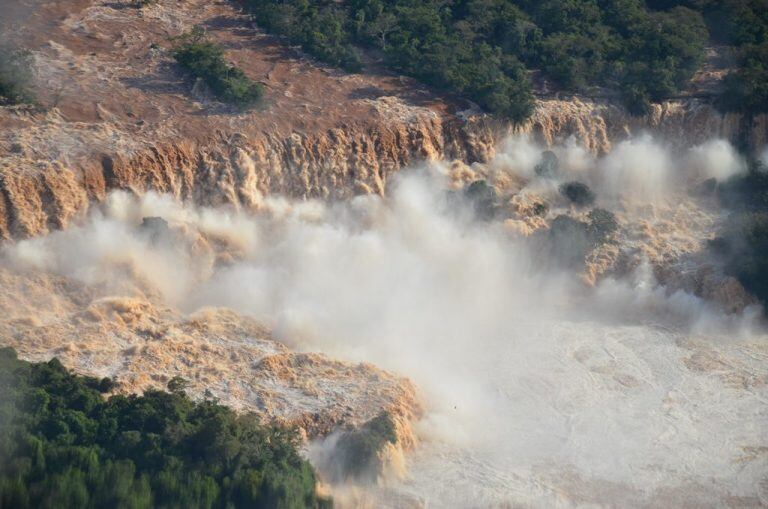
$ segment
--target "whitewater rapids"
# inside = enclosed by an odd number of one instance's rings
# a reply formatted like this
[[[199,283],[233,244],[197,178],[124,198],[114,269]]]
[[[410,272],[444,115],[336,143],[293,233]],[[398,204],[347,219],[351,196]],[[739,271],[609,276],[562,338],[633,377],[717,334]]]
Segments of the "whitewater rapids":
[[[454,399],[453,414],[463,415],[461,406],[469,405],[471,426],[458,430],[459,438],[438,439],[455,420],[449,407],[423,426],[422,435],[428,437],[410,460],[409,477],[396,488],[428,503],[428,507],[574,507],[761,507],[766,505],[766,473],[768,469],[768,402],[765,337],[754,342],[735,342],[727,336],[696,336],[650,323],[625,325],[562,320],[551,323],[529,323],[514,315],[509,318],[521,322],[505,331],[507,336],[482,352],[468,353],[466,366],[453,366],[459,373],[474,377],[483,399],[483,412],[472,408],[475,402]]]
[[[213,306],[230,308],[268,326],[274,336],[294,350],[323,353],[350,362],[366,361],[413,380],[424,402],[424,415],[412,423],[418,444],[406,457],[404,472],[346,498],[347,487],[336,487],[339,504],[402,507],[762,507],[768,503],[768,342],[760,308],[747,304],[728,314],[721,305],[656,281],[652,265],[665,263],[673,272],[706,259],[705,242],[722,222],[722,211],[687,195],[671,155],[643,138],[621,145],[603,161],[590,161],[579,147],[564,148],[560,153],[567,179],[587,180],[598,194],[598,205],[615,210],[621,223],[617,241],[604,255],[607,268],[625,251],[641,261],[621,276],[606,269],[593,279],[550,263],[533,240],[555,214],[585,215],[562,201],[555,182],[538,180],[533,171],[540,149],[515,141],[487,168],[434,167],[406,173],[390,184],[387,198],[364,196],[338,204],[265,198],[257,212],[198,208],[150,193],[138,198],[115,192],[81,226],[4,247],[3,268],[23,274],[52,274],[91,288],[97,297],[139,297],[189,313]],[[478,221],[468,207],[452,208],[445,189],[460,189],[480,174],[508,196],[508,220]],[[699,178],[723,178],[743,170],[730,148],[715,143],[691,151]],[[520,196],[548,202],[547,220],[525,216]],[[146,217],[162,217],[169,230],[146,229]],[[232,370],[233,376],[250,376],[248,369]],[[80,352],[89,363],[95,352]]]

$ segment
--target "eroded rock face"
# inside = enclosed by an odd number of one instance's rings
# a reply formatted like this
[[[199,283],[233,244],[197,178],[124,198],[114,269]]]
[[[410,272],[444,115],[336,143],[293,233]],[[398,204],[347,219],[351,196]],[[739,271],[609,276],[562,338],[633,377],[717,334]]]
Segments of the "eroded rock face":
[[[362,193],[384,193],[388,176],[402,168],[423,161],[449,157],[472,161],[489,159],[496,138],[491,131],[478,123],[460,126],[428,112],[422,112],[406,123],[387,122],[361,130],[340,128],[312,134],[295,134],[282,138],[277,134],[261,133],[251,137],[239,132],[232,133],[228,138],[205,144],[184,141],[158,144],[130,153],[105,153],[93,156],[93,160],[80,167],[60,164],[40,164],[37,159],[14,155],[0,159],[0,236],[6,238],[31,236],[66,227],[74,219],[83,215],[91,202],[103,200],[109,190],[124,189],[140,194],[152,190],[171,194],[178,198],[205,205],[229,204],[238,207],[257,207],[262,195],[281,194],[293,197],[345,198]]]
[[[648,133],[665,143],[681,146],[692,146],[717,138],[728,140],[733,143],[758,148],[768,143],[768,118],[765,114],[746,119],[742,114],[723,114],[717,111],[709,101],[692,98],[676,99],[653,105],[650,113],[643,117],[633,117],[615,100],[595,100],[573,97],[562,99],[544,99],[538,101],[536,111],[529,123],[519,130],[533,134],[549,145],[573,136],[589,150],[597,154],[610,152],[613,144],[632,135]]]
[[[577,98],[541,98],[530,122],[518,127],[462,109],[467,105],[440,97],[410,79],[381,73],[347,74],[315,62],[266,35],[232,5],[201,0],[161,1],[140,10],[87,0],[61,5],[30,0],[10,0],[12,12],[29,12],[7,29],[36,55],[37,94],[46,111],[0,107],[0,239],[32,236],[68,226],[110,190],[125,189],[140,193],[151,189],[207,205],[224,203],[247,207],[256,207],[260,196],[271,192],[296,197],[342,198],[362,193],[383,193],[392,173],[425,160],[461,160],[468,164],[490,160],[499,141],[511,134],[527,133],[550,145],[573,137],[595,154],[608,152],[617,141],[646,130],[668,143],[695,144],[716,137],[761,146],[768,137],[766,115],[758,115],[749,122],[738,115],[721,115],[704,100],[688,98],[655,105],[651,114],[642,118],[632,117],[614,101]],[[170,38],[200,24],[227,49],[227,56],[267,88],[263,106],[244,113],[191,93],[193,86],[172,63]]]
[[[534,117],[526,126],[513,127],[484,117],[465,121],[440,115],[426,108],[409,108],[391,96],[373,101],[381,109],[394,109],[393,116],[364,126],[339,127],[319,132],[283,134],[266,132],[250,134],[235,131],[207,141],[160,141],[126,151],[113,146],[111,151],[83,156],[81,163],[69,165],[21,140],[25,133],[4,133],[21,152],[4,154],[0,160],[0,234],[1,238],[28,237],[64,227],[87,211],[90,203],[102,200],[110,190],[122,189],[141,194],[151,189],[204,205],[230,204],[237,207],[256,208],[263,195],[278,194],[301,198],[344,198],[367,193],[384,194],[389,176],[401,169],[424,161],[459,160],[469,163],[490,161],[497,143],[510,133],[528,133],[551,146],[572,136],[597,155],[611,151],[612,144],[631,135],[649,131],[662,140],[671,140],[683,144],[697,144],[713,138],[736,140],[742,135],[741,119],[734,115],[720,115],[710,106],[693,102],[682,102],[659,104],[648,118],[639,119],[629,116],[622,108],[606,103],[555,100],[541,101]],[[754,147],[766,142],[763,116],[754,119],[755,127],[751,131]],[[402,119],[402,108],[412,115]],[[116,131],[114,136],[129,136]]]

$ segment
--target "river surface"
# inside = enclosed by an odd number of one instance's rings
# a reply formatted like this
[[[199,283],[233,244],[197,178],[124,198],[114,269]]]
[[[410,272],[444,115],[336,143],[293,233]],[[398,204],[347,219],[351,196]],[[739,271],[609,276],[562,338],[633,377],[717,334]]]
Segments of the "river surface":
[[[262,323],[293,350],[323,353],[342,360],[368,362],[414,381],[423,402],[424,416],[413,424],[419,443],[405,458],[401,475],[366,489],[370,507],[759,507],[768,505],[768,338],[761,309],[750,305],[728,315],[720,304],[656,282],[653,266],[681,275],[709,262],[705,245],[723,222],[724,213],[705,200],[690,197],[662,150],[643,140],[615,150],[604,162],[588,161],[560,179],[591,178],[598,205],[616,212],[620,230],[587,265],[562,266],[573,245],[547,244],[548,226],[559,213],[587,221],[587,210],[566,203],[555,181],[501,166],[487,177],[501,189],[501,213],[497,219],[477,218],[470,205],[454,199],[461,191],[446,166],[405,173],[390,184],[387,197],[363,196],[339,204],[266,197],[258,212],[200,209],[151,193],[138,200],[115,192],[86,225],[6,247],[5,263],[22,271],[34,269],[105,289],[108,295],[138,294],[188,314],[212,306],[229,307]],[[618,265],[622,253],[636,262],[630,269],[588,278],[584,272]],[[32,309],[45,309],[47,290],[28,296],[30,285],[21,285]],[[141,226],[145,217],[161,217],[171,226],[152,232]],[[538,200],[550,204],[545,218],[525,211]],[[646,189],[635,197],[620,194],[626,190]],[[68,331],[80,321],[79,315],[65,323]],[[524,178],[524,188],[509,187]],[[61,306],[74,306],[88,295]],[[376,400],[375,387],[365,399]]]
[[[631,325],[565,321],[550,324],[526,323],[523,317],[506,338],[481,352],[469,352],[466,364],[454,368],[475,381],[484,398],[481,408],[472,408],[477,402],[454,400],[455,404],[422,425],[422,435],[428,438],[409,460],[409,476],[394,489],[428,503],[428,507],[568,506],[657,507],[757,507],[766,505],[768,465],[768,353],[765,336],[738,342],[725,336],[693,336],[653,324]],[[470,405],[467,427],[451,433],[441,428],[455,422],[463,404]]]

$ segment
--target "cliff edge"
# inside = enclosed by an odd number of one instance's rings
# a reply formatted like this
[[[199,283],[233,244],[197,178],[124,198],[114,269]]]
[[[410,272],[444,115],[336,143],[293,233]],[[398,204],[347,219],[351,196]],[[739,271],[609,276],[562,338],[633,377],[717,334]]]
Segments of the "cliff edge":
[[[487,117],[466,101],[442,97],[413,81],[369,66],[363,74],[349,74],[317,63],[276,38],[264,34],[231,3],[196,0],[162,0],[141,8],[121,1],[81,0],[63,5],[32,0],[12,0],[2,29],[33,51],[40,107],[0,107],[0,239],[22,238],[65,227],[114,188],[140,193],[150,188],[205,205],[228,203],[238,207],[257,207],[263,194],[278,193],[296,197],[336,198],[362,193],[384,193],[389,174],[422,160],[459,159],[467,163],[489,160],[498,141],[513,132],[527,132],[549,144],[573,135],[594,153],[608,152],[615,141],[641,131],[651,131],[663,139],[697,143],[717,136],[758,147],[767,141],[766,116],[719,115],[704,99],[685,97],[655,106],[649,116],[638,119],[610,100],[550,96],[539,98],[535,114],[527,124],[516,127]],[[201,86],[186,79],[169,54],[172,38],[199,24],[226,49],[227,57],[267,89],[263,105],[244,113],[212,100]]]

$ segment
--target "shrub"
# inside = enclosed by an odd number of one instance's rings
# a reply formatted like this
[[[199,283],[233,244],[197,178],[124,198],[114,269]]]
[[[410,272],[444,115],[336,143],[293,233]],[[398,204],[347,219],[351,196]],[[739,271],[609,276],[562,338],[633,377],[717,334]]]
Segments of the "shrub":
[[[613,213],[604,209],[594,208],[588,215],[589,222],[581,221],[565,215],[559,215],[552,222],[548,234],[548,245],[550,253],[555,261],[566,266],[574,266],[582,264],[586,256],[594,249],[607,242],[618,229],[618,224]]]
[[[383,412],[366,423],[359,429],[346,432],[339,439],[336,445],[336,453],[341,469],[342,475],[349,478],[375,480],[381,468],[379,452],[388,443],[396,444],[397,440],[394,422],[388,413]]]
[[[536,175],[546,177],[553,177],[557,174],[559,167],[559,160],[554,152],[548,150],[541,153],[541,161],[536,165],[534,170]]]
[[[607,210],[600,208],[595,208],[588,213],[589,223],[589,230],[590,236],[594,244],[598,245],[603,243],[618,230],[618,224],[614,214]]]
[[[768,169],[758,162],[753,162],[748,173],[745,175],[735,176],[722,183],[717,189],[717,194],[719,199],[723,206],[739,211],[768,211]]]
[[[350,42],[350,34],[348,28],[348,11],[340,6],[298,1],[279,2],[275,1],[245,0],[258,22],[268,30],[286,37],[293,43],[301,45],[309,53],[322,60],[350,71],[359,71],[362,65],[357,51]]]
[[[744,45],[736,51],[739,64],[737,69],[726,76],[724,80],[724,90],[719,99],[718,106],[725,111],[740,111],[752,114],[764,113],[768,112],[768,40],[758,45]],[[768,23],[765,29],[768,30]]]
[[[183,378],[178,376],[174,376],[167,384],[167,390],[173,394],[183,394],[189,385],[189,382]]]
[[[768,4],[763,0],[721,0],[714,3],[709,16],[714,34],[720,41],[732,45],[738,66],[735,72],[730,73],[724,80],[725,88],[717,104],[725,111],[739,111],[749,114],[768,112]]]
[[[220,508],[282,507],[286,508],[327,507],[330,501],[317,501],[313,469],[297,452],[298,438],[294,431],[260,424],[253,415],[239,415],[213,401],[193,402],[180,390],[170,393],[149,389],[141,396],[116,395],[105,400],[97,389],[103,381],[70,373],[56,360],[33,364],[19,360],[11,348],[0,348],[0,393],[3,397],[0,417],[0,507],[17,508],[42,507],[72,508],[131,507],[137,509],[155,507]]]
[[[140,226],[140,230],[145,233],[146,233],[151,242],[157,243],[165,239],[171,239],[172,231],[166,220],[160,217],[151,216],[149,217],[144,217]]]
[[[590,252],[593,247],[588,224],[565,215],[559,215],[552,221],[548,235],[550,253],[554,260],[560,264],[566,266],[575,266],[583,263],[586,255]]]
[[[548,205],[546,203],[538,202],[534,204],[533,209],[533,214],[536,216],[545,216],[547,213],[549,209]]]
[[[739,280],[744,287],[764,303],[768,303],[768,258],[765,254],[768,250],[768,212],[746,212],[738,214],[731,218],[724,234],[710,242],[710,248],[723,259],[725,272]]]
[[[0,104],[6,103],[10,104],[27,103],[35,102],[31,91],[32,75],[31,58],[31,54],[27,51],[16,48],[3,42],[0,46]]]
[[[213,93],[222,101],[242,107],[249,107],[255,105],[261,98],[263,94],[263,89],[262,85],[248,78],[242,70],[225,61],[223,48],[209,39],[201,28],[197,27],[190,32],[183,35],[178,38],[172,53],[179,65],[194,77],[203,79]]]
[[[484,180],[478,180],[473,182],[465,189],[464,194],[471,204],[476,215],[482,219],[489,220],[494,218],[498,210],[499,205],[496,190]]]
[[[633,85],[626,85],[622,91],[622,99],[625,106],[631,115],[638,117],[646,116],[651,110],[651,100],[649,94],[644,88]]]
[[[571,202],[579,206],[586,206],[591,204],[595,201],[595,196],[587,185],[583,183],[575,181],[562,184],[559,188],[560,193]]]

